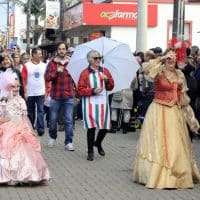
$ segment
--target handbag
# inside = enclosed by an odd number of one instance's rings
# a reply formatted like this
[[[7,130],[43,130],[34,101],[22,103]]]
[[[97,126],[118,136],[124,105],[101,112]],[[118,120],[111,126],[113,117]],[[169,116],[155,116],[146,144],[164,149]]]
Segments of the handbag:
[[[113,99],[112,97],[113,101],[118,102],[122,102],[123,98],[121,92],[117,92],[113,94]]]

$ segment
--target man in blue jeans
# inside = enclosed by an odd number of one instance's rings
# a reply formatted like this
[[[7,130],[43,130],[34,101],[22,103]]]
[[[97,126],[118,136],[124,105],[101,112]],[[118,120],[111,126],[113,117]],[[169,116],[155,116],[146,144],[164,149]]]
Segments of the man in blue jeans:
[[[44,76],[46,69],[46,64],[41,61],[42,59],[42,52],[40,48],[36,48],[32,49],[32,59],[23,66],[22,71],[22,75],[23,83],[25,94],[27,100],[27,104],[28,116],[33,127],[34,129],[35,127],[37,131],[39,136],[42,136],[44,133],[44,107],[45,87],[45,80]],[[36,128],[35,125],[35,119],[37,115]]]
[[[57,55],[48,65],[47,70],[45,76],[46,82],[51,82],[51,90],[50,97],[51,95],[50,108],[50,115],[49,138],[49,144],[48,142],[49,147],[53,147],[55,144],[57,136],[57,125],[59,114],[59,110],[62,109],[64,110],[64,114],[65,136],[65,149],[70,151],[74,151],[73,142],[73,109],[74,105],[75,87],[74,83],[72,79],[67,70],[67,66],[70,58],[67,55],[67,48],[65,44],[61,42],[58,46],[57,51]]]

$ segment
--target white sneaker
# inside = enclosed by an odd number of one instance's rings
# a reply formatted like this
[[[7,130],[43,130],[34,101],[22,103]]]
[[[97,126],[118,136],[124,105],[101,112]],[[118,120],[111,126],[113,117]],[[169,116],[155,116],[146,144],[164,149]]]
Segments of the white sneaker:
[[[65,145],[65,150],[72,151],[74,151],[73,143],[67,143],[69,144]]]
[[[48,145],[50,147],[54,147],[56,142],[56,140],[52,138],[49,138]]]

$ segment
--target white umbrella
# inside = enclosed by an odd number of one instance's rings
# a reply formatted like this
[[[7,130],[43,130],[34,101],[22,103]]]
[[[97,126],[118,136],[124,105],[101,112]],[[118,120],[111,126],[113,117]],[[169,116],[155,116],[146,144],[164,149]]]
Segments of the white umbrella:
[[[115,86],[112,92],[120,91],[120,90],[131,87],[130,86],[131,82],[135,76],[137,71],[139,67],[139,65],[132,53],[128,45],[111,39],[104,37],[102,37],[97,39],[77,46],[73,54],[67,67],[68,70],[77,85],[80,75],[80,74],[84,69],[88,67],[87,54],[89,51],[94,50],[98,51],[103,57],[103,64],[102,66],[107,68],[110,72],[111,73],[115,83]]]

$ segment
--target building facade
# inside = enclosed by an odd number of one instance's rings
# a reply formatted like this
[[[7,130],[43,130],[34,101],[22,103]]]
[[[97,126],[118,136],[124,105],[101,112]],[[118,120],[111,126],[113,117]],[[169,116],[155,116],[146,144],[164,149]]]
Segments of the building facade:
[[[137,15],[137,1],[133,0],[109,0],[105,1],[101,0],[96,1],[88,0],[83,0],[82,2],[78,2],[65,10],[64,17],[64,33],[66,42],[75,45],[85,42],[101,35],[104,35],[128,44],[134,52],[136,48],[136,37]],[[173,6],[173,0],[150,0],[148,4],[148,19],[147,47],[150,48],[159,46],[165,49],[168,45],[172,35]],[[184,39],[188,41],[192,45],[196,45],[200,46],[200,17],[198,13],[200,9],[200,0],[191,0],[186,2],[185,11],[185,30]]]

